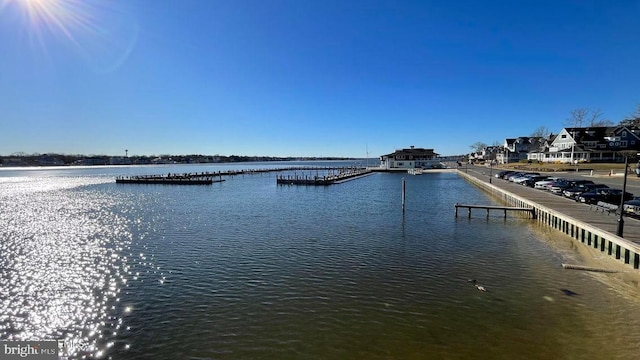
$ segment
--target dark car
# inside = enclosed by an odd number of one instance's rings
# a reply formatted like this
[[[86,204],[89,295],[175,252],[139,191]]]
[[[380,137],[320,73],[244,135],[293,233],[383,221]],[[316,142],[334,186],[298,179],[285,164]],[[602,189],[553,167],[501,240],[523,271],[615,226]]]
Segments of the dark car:
[[[516,171],[504,170],[502,171],[500,171],[494,175],[497,178],[503,179],[506,175],[509,175],[515,172]]]
[[[534,186],[536,182],[544,180],[548,178],[548,176],[544,175],[534,175],[536,176],[532,176],[520,183],[522,184],[529,187],[534,187]]]
[[[572,199],[576,199],[578,195],[583,193],[588,192],[601,188],[608,188],[608,186],[604,184],[581,183],[573,187],[565,189],[562,193],[564,196]]]
[[[549,184],[548,189],[549,192],[559,195],[561,195],[564,190],[568,188],[572,187],[572,183],[569,181],[564,180],[560,180]]]
[[[563,195],[563,192],[567,189],[576,187],[582,185],[591,184],[595,184],[590,180],[574,179],[572,180],[565,180],[565,181],[558,184],[555,184],[549,187],[549,191],[555,194],[559,195]]]
[[[588,204],[596,204],[601,201],[606,203],[619,204],[621,199],[622,194],[622,190],[617,189],[605,188],[602,188],[580,194],[577,198],[577,201]],[[625,201],[630,200],[634,198],[633,194],[625,192],[624,199]]]

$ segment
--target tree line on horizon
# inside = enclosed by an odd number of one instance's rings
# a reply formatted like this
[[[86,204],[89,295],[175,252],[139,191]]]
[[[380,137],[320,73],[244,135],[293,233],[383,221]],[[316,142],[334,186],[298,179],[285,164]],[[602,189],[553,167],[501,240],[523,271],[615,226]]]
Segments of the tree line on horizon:
[[[119,165],[130,164],[138,165],[175,163],[180,164],[217,163],[246,162],[296,161],[315,160],[354,160],[354,158],[342,157],[278,157],[268,156],[214,155],[202,155],[198,154],[182,155],[164,155],[140,156],[136,155],[124,157],[122,156],[98,155],[65,154],[53,153],[42,154],[38,153],[27,154],[22,152],[18,152],[7,156],[0,156],[0,164],[7,166],[31,166],[54,165],[113,165],[113,159],[117,160],[115,164]]]

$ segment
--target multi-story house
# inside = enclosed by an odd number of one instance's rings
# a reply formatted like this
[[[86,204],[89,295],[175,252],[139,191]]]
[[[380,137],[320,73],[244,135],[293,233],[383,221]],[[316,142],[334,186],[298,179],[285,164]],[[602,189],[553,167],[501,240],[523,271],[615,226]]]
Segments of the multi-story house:
[[[545,145],[550,139],[542,137],[519,137],[517,138],[507,138],[500,152],[496,154],[496,161],[501,164],[519,162],[519,161],[528,159],[528,153],[538,151],[545,146]]]
[[[380,157],[381,162],[380,167],[387,169],[391,169],[430,168],[439,163],[438,154],[432,149],[417,148],[411,146],[408,148],[397,150],[390,154],[384,155]]]
[[[624,151],[640,151],[640,138],[637,130],[633,130],[623,126],[617,126],[615,127],[580,127],[564,128],[547,147],[544,151],[529,152],[527,158],[531,160],[546,162],[567,163],[575,163],[591,161],[596,162],[613,162],[620,161],[625,157],[619,152]]]

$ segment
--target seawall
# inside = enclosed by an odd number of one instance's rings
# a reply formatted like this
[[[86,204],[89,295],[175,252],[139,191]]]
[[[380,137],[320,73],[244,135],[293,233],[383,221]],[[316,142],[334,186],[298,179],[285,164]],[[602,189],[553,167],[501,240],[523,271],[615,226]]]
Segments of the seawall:
[[[457,173],[472,184],[500,199],[510,206],[521,207],[531,207],[535,209],[535,220],[539,221],[570,236],[576,241],[599,250],[603,253],[629,265],[634,269],[640,269],[640,245],[610,232],[589,224],[585,219],[579,219],[572,217],[557,209],[553,209],[541,202],[537,202],[499,187],[484,180],[459,170]],[[567,206],[586,206],[582,204],[567,204]],[[603,216],[594,213],[593,216]]]

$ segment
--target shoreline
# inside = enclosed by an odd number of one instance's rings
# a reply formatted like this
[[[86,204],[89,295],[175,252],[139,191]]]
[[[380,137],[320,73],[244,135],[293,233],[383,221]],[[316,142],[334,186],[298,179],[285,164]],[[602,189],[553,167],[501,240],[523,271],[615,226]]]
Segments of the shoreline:
[[[512,205],[532,207],[536,214],[537,222],[570,236],[577,242],[588,247],[599,249],[601,254],[624,264],[630,269],[637,272],[640,267],[640,222],[625,217],[625,230],[624,237],[616,236],[615,231],[617,224],[617,216],[596,212],[586,205],[568,201],[561,197],[538,190],[500,180],[488,182],[492,179],[485,174],[476,174],[458,171],[459,175],[484,191],[488,192],[503,201]]]

